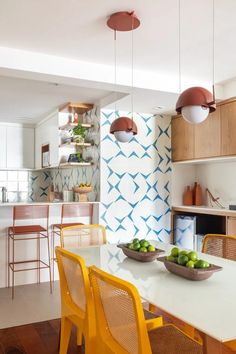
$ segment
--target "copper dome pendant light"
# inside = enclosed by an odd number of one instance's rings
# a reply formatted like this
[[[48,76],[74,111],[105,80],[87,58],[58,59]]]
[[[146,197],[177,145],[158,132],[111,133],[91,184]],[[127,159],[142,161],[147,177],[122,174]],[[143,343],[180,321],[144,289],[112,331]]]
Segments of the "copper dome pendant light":
[[[214,70],[215,72],[214,63],[214,50],[215,52],[214,43],[214,35],[215,31],[214,18],[214,0],[212,0],[213,7],[212,28],[212,35],[213,39],[212,48],[212,55],[213,65],[212,63],[213,71],[213,93],[202,87],[193,87],[189,88],[182,92],[179,97],[176,104],[176,111],[178,114],[182,114],[183,118],[189,123],[198,124],[204,121],[208,116],[208,115],[216,110],[215,98],[214,81]],[[179,66],[180,88],[180,93],[181,91],[181,50],[180,43],[181,33],[180,28],[181,24],[180,11],[180,0],[179,1]]]
[[[137,126],[133,120],[133,30],[139,27],[140,21],[133,12],[126,12],[122,11],[124,12],[119,12],[112,14],[109,18],[107,22],[108,27],[114,30],[115,50],[115,85],[116,83],[116,31],[132,31],[132,84],[131,82],[132,90],[131,96],[132,104],[132,118],[126,117],[120,117],[115,119],[111,125],[110,129],[110,133],[113,134],[118,141],[123,143],[128,142],[132,139],[133,136],[137,134]]]

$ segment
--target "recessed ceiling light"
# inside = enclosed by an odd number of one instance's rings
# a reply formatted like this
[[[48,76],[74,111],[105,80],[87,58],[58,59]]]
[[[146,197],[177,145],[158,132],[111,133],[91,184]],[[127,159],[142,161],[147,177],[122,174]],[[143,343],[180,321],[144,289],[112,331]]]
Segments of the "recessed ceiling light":
[[[164,106],[155,106],[151,109],[156,110],[161,110],[165,108]]]

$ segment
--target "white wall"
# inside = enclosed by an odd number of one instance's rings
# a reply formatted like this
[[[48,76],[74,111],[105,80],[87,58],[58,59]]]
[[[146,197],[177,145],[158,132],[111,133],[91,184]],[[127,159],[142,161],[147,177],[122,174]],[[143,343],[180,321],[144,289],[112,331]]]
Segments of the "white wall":
[[[230,162],[221,162],[215,163],[201,164],[196,166],[196,178],[202,186],[204,191],[206,187],[207,187],[215,197],[220,197],[220,201],[223,206],[228,207],[229,204],[236,204],[236,162]]]
[[[171,205],[173,206],[182,205],[182,199],[184,190],[186,186],[190,185],[190,186],[195,182],[196,178],[196,167],[195,165],[187,164],[172,164],[171,186]]]
[[[196,182],[200,183],[203,193],[203,199],[204,205],[210,205],[209,200],[206,195],[206,188],[208,188],[214,197],[219,197],[222,205],[226,207],[230,204],[236,204],[236,161],[232,161],[211,162],[207,162],[195,164],[173,164],[172,183],[172,206],[182,205],[182,197],[184,189],[187,185],[192,185]]]

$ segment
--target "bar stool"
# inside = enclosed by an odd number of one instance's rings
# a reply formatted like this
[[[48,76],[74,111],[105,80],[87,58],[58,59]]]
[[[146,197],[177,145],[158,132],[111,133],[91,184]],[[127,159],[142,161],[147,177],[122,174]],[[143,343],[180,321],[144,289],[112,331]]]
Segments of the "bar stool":
[[[52,278],[54,282],[54,261],[56,261],[55,250],[55,237],[58,237],[58,246],[60,242],[59,243],[62,228],[70,226],[83,225],[83,223],[79,222],[78,218],[85,217],[89,217],[89,221],[90,225],[92,223],[93,211],[93,204],[91,203],[82,203],[78,204],[72,203],[74,204],[64,204],[62,205],[61,214],[61,222],[58,224],[53,224],[51,225],[52,229],[52,248],[51,253],[53,258],[51,259],[53,260],[52,265]]]
[[[52,292],[51,272],[50,259],[49,238],[48,229],[49,205],[28,205],[24,206],[14,206],[13,211],[13,226],[8,228],[8,287],[10,287],[10,271],[12,271],[12,300],[14,297],[14,284],[15,278],[14,273],[17,272],[32,270],[37,270],[37,279],[40,284],[40,269],[49,269],[50,288],[50,292]],[[36,258],[28,260],[15,260],[16,256],[16,249],[15,242],[22,241],[28,241],[30,240],[36,240],[36,250],[37,254]],[[47,242],[47,261],[42,260],[41,257],[40,240],[44,238]],[[43,221],[43,226],[36,224],[16,225],[19,221],[32,220],[36,220],[40,219],[41,224]],[[24,267],[27,263],[30,267]],[[35,264],[35,266],[30,266],[31,263]]]

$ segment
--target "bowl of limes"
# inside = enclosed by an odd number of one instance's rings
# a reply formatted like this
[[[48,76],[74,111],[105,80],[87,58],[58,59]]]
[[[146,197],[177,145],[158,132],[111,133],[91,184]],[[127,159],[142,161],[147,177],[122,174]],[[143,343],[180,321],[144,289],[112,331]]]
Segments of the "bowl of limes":
[[[155,260],[160,254],[166,252],[163,250],[159,249],[154,246],[148,241],[144,239],[138,240],[140,239],[136,238],[130,243],[126,243],[118,244],[117,247],[121,248],[123,252],[127,257],[132,258],[138,261],[143,262],[151,262]]]
[[[199,259],[197,253],[192,250],[189,251],[185,250],[181,250],[177,247],[173,247],[170,254],[164,257],[160,257],[156,260],[163,262],[167,270],[175,274],[183,277],[187,279],[194,280],[198,281],[207,279],[215,272],[222,270],[222,267],[212,264],[205,260]]]

